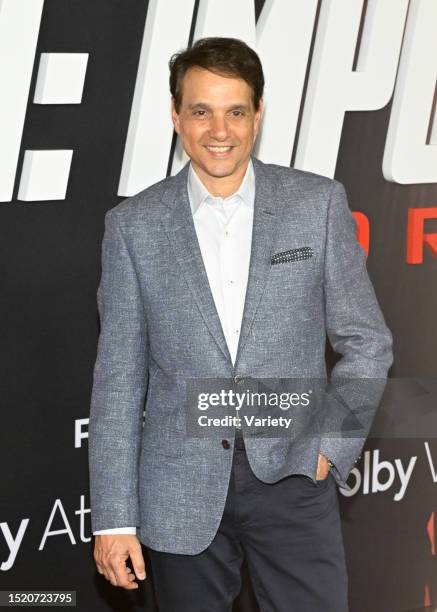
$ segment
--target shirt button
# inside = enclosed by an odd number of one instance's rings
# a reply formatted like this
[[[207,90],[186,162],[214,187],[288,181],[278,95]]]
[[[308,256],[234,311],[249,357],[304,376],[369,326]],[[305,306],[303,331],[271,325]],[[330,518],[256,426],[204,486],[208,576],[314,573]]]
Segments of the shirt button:
[[[239,383],[244,383],[244,377],[241,375],[236,375],[234,378],[234,382],[238,384]]]
[[[230,448],[230,444],[228,440],[227,439],[223,439],[221,442],[222,446],[224,449],[228,449]]]

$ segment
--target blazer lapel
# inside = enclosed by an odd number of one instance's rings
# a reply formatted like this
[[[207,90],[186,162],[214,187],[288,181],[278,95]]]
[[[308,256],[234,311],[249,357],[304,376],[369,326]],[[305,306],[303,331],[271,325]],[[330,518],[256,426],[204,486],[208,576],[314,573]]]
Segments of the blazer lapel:
[[[168,235],[171,246],[206,325],[217,344],[229,362],[232,361],[210,287],[195,228],[188,196],[187,184],[189,161],[173,179],[162,200],[170,209],[169,213],[162,218],[162,222]]]
[[[170,244],[205,323],[217,344],[232,367],[232,361],[210,287],[193,220],[188,195],[187,184],[189,161],[178,174],[174,176],[163,196],[163,202],[169,209],[167,214],[163,215],[162,222],[169,239]],[[273,252],[275,234],[279,216],[277,207],[281,199],[276,196],[277,185],[267,176],[264,164],[252,156],[255,175],[255,199],[251,249],[248,280],[243,315],[235,364],[236,369],[240,355],[249,334],[265,285],[270,267],[270,259]]]
[[[247,340],[264,290],[270,268],[270,260],[274,250],[274,244],[279,216],[279,204],[283,199],[277,195],[277,184],[268,176],[265,165],[259,160],[252,156],[255,175],[255,198],[251,250],[248,280],[238,346],[235,363],[235,370],[238,369],[240,356]]]

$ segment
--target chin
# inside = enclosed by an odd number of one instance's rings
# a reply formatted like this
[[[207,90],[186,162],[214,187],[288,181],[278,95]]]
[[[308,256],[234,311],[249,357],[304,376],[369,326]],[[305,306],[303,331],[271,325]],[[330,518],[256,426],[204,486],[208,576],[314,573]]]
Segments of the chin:
[[[217,162],[212,164],[211,163],[205,164],[203,166],[206,172],[211,175],[217,177],[221,177],[228,176],[234,173],[238,167],[238,163],[233,162],[231,163],[223,163]]]
[[[231,168],[208,168],[206,169],[208,174],[217,178],[232,175],[235,170],[234,166]]]

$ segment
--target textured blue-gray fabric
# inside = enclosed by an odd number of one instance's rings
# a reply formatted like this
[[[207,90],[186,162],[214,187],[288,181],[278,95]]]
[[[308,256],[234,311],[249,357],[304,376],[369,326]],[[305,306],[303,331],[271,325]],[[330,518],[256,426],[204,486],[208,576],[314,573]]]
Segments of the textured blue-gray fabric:
[[[342,183],[310,172],[264,163],[252,156],[255,173],[255,200],[251,257],[247,291],[236,362],[232,363],[203,265],[187,193],[188,163],[175,177],[169,177],[118,204],[106,214],[102,253],[102,273],[97,295],[101,327],[94,372],[89,429],[89,458],[92,531],[137,524],[140,541],[153,549],[194,555],[207,547],[216,533],[224,508],[232,461],[233,438],[226,450],[219,439],[186,436],[184,406],[186,381],[195,378],[326,378],[325,348],[327,337],[340,357],[331,374],[332,379],[384,379],[392,362],[392,338],[383,317],[366,270],[365,253],[356,241],[356,228]],[[338,484],[347,487],[346,479],[362,449],[366,436],[326,436],[322,434],[301,439],[246,437],[247,456],[255,476],[266,482],[274,482],[290,474],[304,474],[315,481],[319,451],[335,464],[333,474]],[[336,427],[337,407],[332,401],[326,403],[327,430]],[[377,410],[378,391],[371,409]]]

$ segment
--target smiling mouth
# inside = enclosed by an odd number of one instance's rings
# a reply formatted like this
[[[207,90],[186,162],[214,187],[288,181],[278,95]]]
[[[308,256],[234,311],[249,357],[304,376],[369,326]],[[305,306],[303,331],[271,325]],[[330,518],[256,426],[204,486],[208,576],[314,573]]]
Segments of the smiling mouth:
[[[233,145],[227,146],[223,146],[205,145],[205,148],[212,153],[219,154],[224,154],[229,152],[234,148]]]

